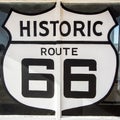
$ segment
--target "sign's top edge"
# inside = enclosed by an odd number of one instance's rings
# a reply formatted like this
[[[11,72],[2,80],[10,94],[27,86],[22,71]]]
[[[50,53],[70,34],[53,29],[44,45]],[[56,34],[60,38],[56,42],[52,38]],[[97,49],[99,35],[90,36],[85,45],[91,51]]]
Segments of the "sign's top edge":
[[[40,2],[44,3],[51,2],[56,2],[56,0],[0,0],[0,4],[1,2],[4,3],[10,2],[8,3],[13,2],[21,2],[25,3],[29,2],[32,3],[30,2],[34,3],[32,2],[37,3],[42,3]]]
[[[120,3],[120,0],[62,0],[62,2],[67,3]]]
[[[32,2],[37,3],[43,2],[42,3],[52,2],[56,2],[60,1],[58,2],[69,3],[120,3],[120,0],[0,0],[0,3],[15,2],[23,2],[24,3],[29,2],[29,3],[31,2],[34,3]]]

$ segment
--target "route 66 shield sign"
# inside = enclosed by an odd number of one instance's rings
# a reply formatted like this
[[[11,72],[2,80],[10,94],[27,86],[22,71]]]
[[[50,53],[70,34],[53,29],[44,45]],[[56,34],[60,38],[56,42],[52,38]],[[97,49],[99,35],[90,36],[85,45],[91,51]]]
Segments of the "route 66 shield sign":
[[[88,14],[76,13],[66,8],[62,4],[59,8],[56,4],[52,8],[45,12],[31,15],[20,13],[14,10],[11,10],[10,14],[4,25],[5,29],[10,32],[9,33],[11,37],[3,62],[3,68],[4,82],[6,87],[8,91],[16,100],[25,105],[37,108],[46,109],[57,111],[58,107],[61,111],[64,110],[74,108],[87,106],[98,102],[104,98],[109,92],[114,83],[114,79],[116,74],[118,61],[117,58],[117,54],[112,44],[109,39],[109,34],[111,30],[116,24],[109,11],[110,10],[105,10],[99,13]]]

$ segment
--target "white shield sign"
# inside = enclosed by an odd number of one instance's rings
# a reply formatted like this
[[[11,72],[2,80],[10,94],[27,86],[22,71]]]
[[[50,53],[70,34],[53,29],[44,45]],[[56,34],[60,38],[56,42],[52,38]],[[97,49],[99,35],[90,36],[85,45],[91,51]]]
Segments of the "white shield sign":
[[[93,104],[101,100],[108,94],[110,90],[113,85],[117,69],[117,55],[115,50],[112,44],[109,39],[111,29],[115,26],[115,22],[110,14],[109,10],[94,14],[84,14],[76,13],[72,11],[67,9],[63,6],[59,7],[55,6],[46,12],[32,15],[23,14],[12,10],[4,26],[9,32],[11,36],[11,39],[4,58],[3,64],[3,68],[4,80],[6,87],[9,92],[15,99],[21,103],[32,107],[45,109],[56,110],[59,106],[61,110],[64,110],[77,107],[82,107]]]

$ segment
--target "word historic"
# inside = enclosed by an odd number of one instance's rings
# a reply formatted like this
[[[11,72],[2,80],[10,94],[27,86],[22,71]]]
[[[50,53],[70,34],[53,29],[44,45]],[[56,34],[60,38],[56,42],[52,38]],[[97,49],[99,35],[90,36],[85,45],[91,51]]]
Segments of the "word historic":
[[[102,36],[102,32],[98,29],[103,23],[102,21],[95,21],[94,23],[90,21],[87,21],[87,23],[85,23],[82,21],[73,21],[72,25],[71,23],[67,21],[63,21],[61,22],[57,20],[55,21],[39,21],[41,22],[35,21],[31,21],[27,20],[29,21],[21,21],[19,22],[20,26],[20,36],[22,37],[27,36],[31,37],[32,36],[36,37],[41,36],[48,36],[50,34],[53,36],[57,36],[57,34],[59,34],[65,37],[71,35],[69,34],[73,34],[73,36],[79,36],[77,35],[84,36],[91,36],[93,34],[97,36]],[[50,29],[51,27],[52,29],[52,30]]]

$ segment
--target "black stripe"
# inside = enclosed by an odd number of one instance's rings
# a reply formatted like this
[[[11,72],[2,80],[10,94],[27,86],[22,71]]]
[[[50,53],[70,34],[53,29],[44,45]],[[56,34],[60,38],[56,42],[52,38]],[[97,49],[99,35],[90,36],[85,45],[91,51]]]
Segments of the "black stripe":
[[[11,41],[11,44],[110,44],[110,42],[106,41]]]

